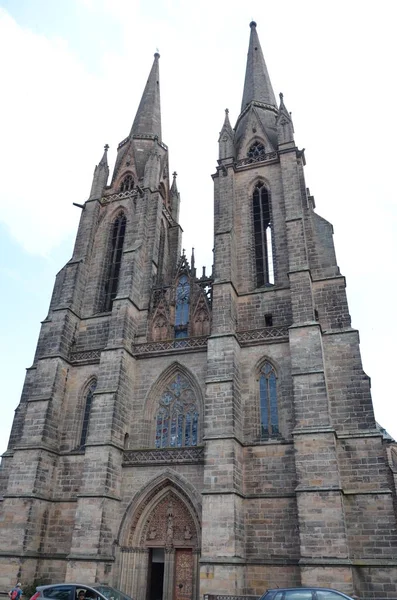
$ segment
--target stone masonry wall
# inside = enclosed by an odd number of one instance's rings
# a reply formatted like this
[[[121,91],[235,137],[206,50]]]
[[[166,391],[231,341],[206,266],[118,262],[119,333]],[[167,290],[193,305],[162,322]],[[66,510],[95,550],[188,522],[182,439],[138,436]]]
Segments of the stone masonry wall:
[[[259,293],[255,293],[244,295],[239,297],[238,306],[238,315],[237,330],[242,331],[251,330],[266,327],[265,315],[272,315],[272,324],[276,327],[292,325],[292,315],[290,294],[288,289],[275,289],[269,288]]]

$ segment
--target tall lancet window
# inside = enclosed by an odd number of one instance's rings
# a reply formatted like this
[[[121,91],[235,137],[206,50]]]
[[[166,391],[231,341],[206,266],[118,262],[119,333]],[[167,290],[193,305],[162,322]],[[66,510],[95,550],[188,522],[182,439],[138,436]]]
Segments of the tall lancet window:
[[[126,225],[126,218],[124,214],[120,213],[115,220],[112,226],[110,243],[108,264],[107,271],[107,275],[104,288],[104,294],[103,311],[109,311],[112,307],[113,301],[117,294],[124,241]]]
[[[176,289],[175,323],[175,338],[184,338],[188,337],[189,312],[190,300],[190,286],[188,278],[186,275],[182,275],[179,279]]]
[[[160,236],[159,243],[158,265],[157,276],[157,281],[158,283],[162,283],[164,278],[163,275],[164,260],[165,242],[165,227],[163,222],[161,222]]]
[[[191,446],[197,446],[198,440],[199,415],[197,399],[193,390],[188,380],[182,374],[177,374],[167,386],[160,399],[156,417],[155,448]]]
[[[263,182],[259,182],[256,186],[253,193],[253,216],[254,232],[255,254],[256,278],[257,287],[269,284],[274,284],[274,273],[273,262],[271,213],[270,198],[269,192]]]
[[[260,405],[261,431],[261,437],[265,439],[274,436],[278,435],[279,431],[278,415],[277,396],[277,389],[276,374],[273,366],[267,361],[263,365],[260,371],[259,385]]]
[[[81,435],[80,440],[80,448],[84,448],[86,443],[87,436],[91,410],[93,397],[95,391],[97,386],[97,382],[95,378],[90,384],[86,393],[85,400],[85,404]]]

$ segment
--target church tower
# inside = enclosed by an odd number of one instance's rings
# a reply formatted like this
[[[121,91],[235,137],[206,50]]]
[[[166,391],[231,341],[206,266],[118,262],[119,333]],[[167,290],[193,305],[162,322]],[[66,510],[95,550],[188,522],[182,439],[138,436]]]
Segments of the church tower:
[[[1,471],[0,570],[1,590],[8,590],[15,581],[48,583],[75,581],[112,584],[137,600],[197,600],[205,594],[260,595],[268,587],[309,585],[328,586],[373,599],[397,596],[397,446],[375,422],[368,379],[361,365],[358,332],[351,327],[343,277],[336,263],[332,225],[318,215],[304,178],[305,155],[295,144],[293,123],[281,93],[277,103],[254,22],[252,21],[241,111],[233,130],[227,109],[219,140],[219,158],[214,179],[214,273],[196,274],[195,257],[181,253],[180,198],[175,173],[170,177],[167,146],[162,142],[158,52],[155,57],[130,133],[118,146],[116,163],[110,182],[106,148],[95,170],[90,195],[83,205],[73,256],[57,276],[47,318],[43,322],[33,365],[29,368]]]

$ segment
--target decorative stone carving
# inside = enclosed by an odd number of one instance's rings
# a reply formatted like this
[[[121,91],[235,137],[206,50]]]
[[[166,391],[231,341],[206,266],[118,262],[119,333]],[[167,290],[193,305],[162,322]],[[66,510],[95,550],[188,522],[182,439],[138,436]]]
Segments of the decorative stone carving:
[[[171,490],[156,504],[155,504],[152,511],[146,520],[140,536],[140,544],[144,547],[153,546],[166,548],[186,546],[197,547],[198,539],[194,522],[184,502],[175,494]],[[133,547],[133,533],[131,530],[129,547]]]
[[[163,341],[159,342],[148,342],[150,343],[132,345],[132,353],[135,355],[141,355],[154,354],[162,352],[168,352],[174,350],[184,349],[185,350],[189,349],[206,348],[208,340],[208,336],[202,336],[195,338],[187,338]]]
[[[148,464],[152,465],[159,464],[200,464],[204,462],[204,449],[201,445],[196,447],[186,447],[167,449],[125,450],[123,457],[123,465],[143,465]]]
[[[242,331],[237,332],[237,339],[241,345],[248,345],[265,340],[269,340],[276,339],[278,342],[280,338],[284,338],[288,340],[288,327],[267,327],[263,329],[259,329]]]

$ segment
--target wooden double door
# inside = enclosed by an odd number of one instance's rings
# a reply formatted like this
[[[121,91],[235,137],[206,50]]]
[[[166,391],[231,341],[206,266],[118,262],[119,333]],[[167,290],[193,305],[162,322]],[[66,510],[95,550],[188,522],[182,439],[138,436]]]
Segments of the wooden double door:
[[[150,555],[150,563],[148,571],[148,584],[147,588],[148,592],[147,596],[148,600],[196,600],[196,587],[195,582],[197,575],[197,567],[195,559],[197,555],[193,553],[192,548],[178,548],[166,553],[163,549],[152,549]]]

